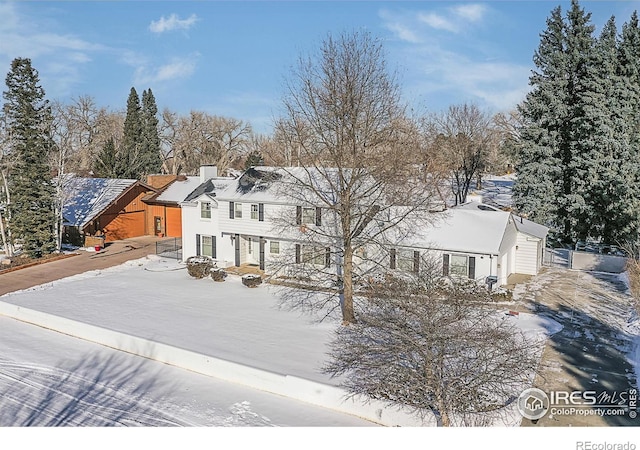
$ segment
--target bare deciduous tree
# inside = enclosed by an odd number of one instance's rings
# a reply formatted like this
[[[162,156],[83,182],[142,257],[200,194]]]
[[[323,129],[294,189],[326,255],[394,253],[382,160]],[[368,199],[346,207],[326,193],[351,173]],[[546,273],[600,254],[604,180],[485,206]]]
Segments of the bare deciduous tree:
[[[465,202],[472,182],[475,178],[479,186],[481,182],[481,177],[485,169],[491,163],[491,156],[496,146],[496,134],[489,114],[480,110],[476,105],[471,104],[453,105],[445,112],[434,116],[425,123],[425,132],[430,140],[430,149],[427,157],[440,161],[440,168],[447,173],[450,180],[451,191],[457,205]]]
[[[163,161],[164,170],[171,173],[196,173],[201,164],[212,164],[217,166],[220,173],[224,173],[229,168],[234,165],[241,166],[249,145],[252,134],[250,125],[243,121],[227,117],[213,116],[201,111],[191,111],[187,117],[181,117],[165,108],[162,114],[160,132],[163,149]]]
[[[316,55],[301,58],[291,77],[284,100],[284,114],[277,124],[276,139],[288,148],[282,161],[298,167],[288,170],[283,195],[289,196],[289,202],[298,205],[297,213],[284,218],[284,227],[300,226],[301,232],[296,235],[297,244],[295,258],[290,254],[285,272],[298,278],[334,279],[336,289],[327,291],[327,295],[337,294],[343,323],[355,323],[354,296],[358,279],[384,260],[384,246],[380,245],[389,229],[400,226],[407,217],[430,204],[431,191],[419,181],[414,156],[417,132],[413,123],[407,116],[395,76],[388,71],[382,44],[367,33],[355,32],[325,39]],[[283,300],[291,307],[312,308],[328,305],[331,300],[315,294],[306,297],[299,293]]]
[[[5,253],[9,257],[13,256],[13,245],[9,226],[10,220],[10,194],[8,186],[8,179],[11,167],[13,163],[11,139],[10,131],[7,125],[4,110],[0,117],[1,120],[0,125],[0,235]]]
[[[474,283],[434,283],[434,278],[428,275],[424,277],[409,277],[388,279],[371,287],[369,300],[360,315],[358,323],[339,328],[330,347],[330,361],[323,370],[333,376],[344,376],[342,384],[351,395],[383,401],[393,406],[406,407],[425,418],[429,413],[433,413],[439,426],[486,423],[487,419],[496,419],[504,412],[503,407],[515,398],[532,382],[539,360],[541,347],[488,304],[487,290]]]

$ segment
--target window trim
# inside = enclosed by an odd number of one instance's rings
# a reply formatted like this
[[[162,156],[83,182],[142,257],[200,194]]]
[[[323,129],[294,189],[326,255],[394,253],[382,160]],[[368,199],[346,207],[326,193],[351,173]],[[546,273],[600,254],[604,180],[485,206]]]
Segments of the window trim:
[[[250,207],[250,216],[251,220],[259,220],[260,215],[259,210],[259,205],[257,204],[251,204]]]
[[[242,219],[242,206],[243,204],[238,202],[234,202],[234,218]]]
[[[318,227],[322,226],[322,208],[313,206],[296,206],[296,225],[314,225]]]
[[[270,240],[269,243],[269,253],[272,254],[280,254],[280,241]],[[277,246],[277,251],[273,252],[274,244],[276,248]]]
[[[475,280],[476,278],[476,257],[469,255],[457,253],[443,253],[443,276],[463,277]],[[465,263],[464,267],[460,264],[454,264],[453,258],[465,258]],[[456,273],[452,272],[452,267],[457,267]]]
[[[203,219],[211,219],[212,217],[212,206],[211,202],[207,202],[203,201],[201,202],[200,203],[200,218]],[[208,216],[204,215],[205,212],[208,212]]]

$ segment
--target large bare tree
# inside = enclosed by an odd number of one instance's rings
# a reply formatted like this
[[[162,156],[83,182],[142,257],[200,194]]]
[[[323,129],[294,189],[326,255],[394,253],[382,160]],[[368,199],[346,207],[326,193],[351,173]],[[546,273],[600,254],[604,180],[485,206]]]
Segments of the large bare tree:
[[[439,283],[429,273],[425,275],[388,279],[369,288],[369,301],[364,305],[357,324],[338,328],[330,347],[330,360],[323,369],[330,375],[342,377],[342,384],[351,395],[383,401],[394,407],[406,407],[425,418],[432,412],[439,426],[466,425],[487,425],[505,415],[504,407],[530,385],[535,375],[542,347],[491,306],[486,289],[468,281],[464,283],[455,280]]]
[[[191,111],[188,116],[181,116],[165,108],[162,113],[160,132],[162,144],[163,170],[169,173],[196,173],[201,164],[215,164],[221,174],[234,165],[239,165],[248,152],[251,140],[252,132],[250,125],[246,122],[232,118],[211,115],[201,111]]]
[[[297,278],[335,280],[335,290],[328,289],[323,299],[319,292],[306,296],[299,292],[284,299],[289,307],[314,308],[335,304],[330,297],[336,294],[344,324],[356,322],[354,303],[358,280],[367,272],[386,262],[383,242],[389,229],[401,226],[405,219],[430,203],[431,192],[418,180],[413,154],[416,150],[416,127],[407,115],[395,74],[388,69],[382,43],[366,32],[351,32],[325,38],[316,54],[301,57],[289,80],[283,102],[285,112],[277,122],[276,138],[285,146],[285,162],[299,167],[288,171],[283,194],[289,196],[289,203],[297,204],[296,213],[284,218],[284,226],[300,226],[295,255],[290,255],[286,273]]]
[[[430,141],[430,148],[427,154],[428,159],[440,161],[439,166],[449,178],[451,191],[457,205],[465,202],[471,185],[474,180],[480,185],[483,172],[490,164],[497,145],[497,133],[494,128],[491,115],[473,104],[451,105],[446,112],[435,115],[424,123],[424,130]]]

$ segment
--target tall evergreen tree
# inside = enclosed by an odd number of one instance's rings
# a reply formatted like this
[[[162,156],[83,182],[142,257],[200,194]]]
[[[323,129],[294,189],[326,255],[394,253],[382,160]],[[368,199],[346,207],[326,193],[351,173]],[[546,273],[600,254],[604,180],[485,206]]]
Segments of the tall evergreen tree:
[[[595,47],[594,58],[589,70],[588,82],[590,94],[585,100],[585,131],[592,143],[590,158],[585,159],[585,168],[584,179],[590,193],[585,197],[591,213],[580,222],[590,225],[590,229],[584,229],[581,237],[600,237],[603,242],[611,243],[633,239],[633,235],[638,225],[638,199],[637,188],[638,160],[632,154],[632,140],[633,129],[627,125],[633,120],[633,109],[629,100],[632,85],[620,74],[617,30],[613,16],[605,26]]]
[[[577,0],[573,0],[564,19],[560,7],[555,8],[547,22],[547,29],[541,36],[541,43],[533,58],[537,68],[530,80],[532,89],[520,109],[525,121],[518,159],[519,174],[514,191],[516,207],[519,211],[555,228],[565,243],[602,235],[606,218],[600,209],[603,201],[602,183],[613,175],[602,170],[606,153],[616,154],[610,108],[615,108],[615,22],[609,21],[599,41],[593,37],[594,27],[590,22],[592,15],[581,8]]]
[[[9,188],[11,196],[11,218],[10,227],[12,236],[22,241],[22,248],[29,256],[36,257],[53,252],[56,248],[55,226],[56,220],[54,208],[55,193],[50,170],[48,166],[48,158],[53,142],[49,134],[51,119],[51,111],[40,83],[38,73],[32,66],[30,58],[15,58],[11,64],[11,69],[6,78],[7,91],[2,94],[6,102],[4,106],[8,128],[14,139],[15,164],[9,180]]]
[[[132,87],[127,101],[127,107],[123,133],[123,140],[121,148],[118,153],[119,163],[118,177],[135,179],[141,177],[143,170],[142,141],[142,118],[140,100],[138,95],[134,87]]]
[[[533,60],[536,67],[530,78],[532,88],[519,108],[524,124],[520,132],[521,138],[516,157],[516,169],[518,177],[514,187],[514,203],[517,210],[533,220],[550,225],[556,225],[559,211],[558,203],[554,201],[560,194],[560,186],[558,182],[562,178],[561,159],[562,131],[567,115],[567,80],[565,76],[567,61],[565,50],[564,23],[561,7],[555,7],[547,21],[547,29],[541,33],[540,45],[534,54]]]
[[[143,91],[141,116],[142,122],[141,149],[142,168],[141,169],[143,175],[146,175],[159,172],[161,167],[162,162],[160,154],[160,140],[158,128],[157,107],[155,98],[150,88],[147,90]]]

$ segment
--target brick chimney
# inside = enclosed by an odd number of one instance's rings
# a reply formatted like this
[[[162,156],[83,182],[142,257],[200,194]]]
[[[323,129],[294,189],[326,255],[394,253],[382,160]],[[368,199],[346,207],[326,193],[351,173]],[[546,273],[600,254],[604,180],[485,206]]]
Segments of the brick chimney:
[[[152,187],[157,188],[162,188],[164,187],[176,179],[176,175],[154,174],[147,176],[147,184]]]

